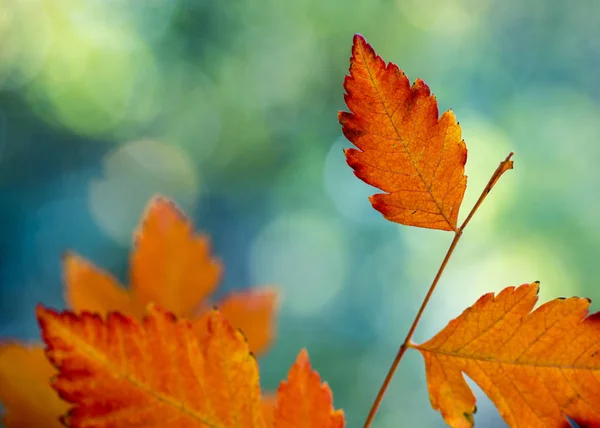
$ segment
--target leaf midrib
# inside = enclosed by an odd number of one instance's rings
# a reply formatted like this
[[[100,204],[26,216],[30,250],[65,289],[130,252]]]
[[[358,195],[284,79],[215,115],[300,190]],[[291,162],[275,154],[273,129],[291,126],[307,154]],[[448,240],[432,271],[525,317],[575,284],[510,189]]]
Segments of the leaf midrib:
[[[521,362],[502,359],[490,359],[483,356],[474,356],[462,354],[455,352],[434,350],[426,348],[420,345],[413,345],[411,347],[421,352],[425,352],[437,355],[443,355],[458,359],[484,362],[517,366],[523,366],[544,369],[564,369],[577,370],[600,371],[600,366],[593,366],[589,367],[587,366],[550,364],[548,363],[536,364],[529,362]]]

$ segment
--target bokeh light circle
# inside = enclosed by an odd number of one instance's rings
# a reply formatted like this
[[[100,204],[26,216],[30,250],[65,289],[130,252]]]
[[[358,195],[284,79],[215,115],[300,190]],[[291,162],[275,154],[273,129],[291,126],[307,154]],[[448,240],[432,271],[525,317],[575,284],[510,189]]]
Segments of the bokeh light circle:
[[[104,160],[104,176],[100,179],[91,182],[89,189],[89,204],[92,215],[101,229],[116,241],[124,245],[129,245],[134,231],[146,205],[152,196],[158,193],[174,200],[187,213],[191,215],[193,206],[200,190],[200,177],[186,153],[176,146],[152,140],[131,141],[109,153]]]
[[[253,244],[250,256],[250,272],[253,283],[264,283],[275,284],[282,289],[282,310],[301,316],[313,316],[323,310],[343,290],[345,278],[347,259],[342,232],[332,219],[310,212],[294,212],[280,215],[262,229]]]

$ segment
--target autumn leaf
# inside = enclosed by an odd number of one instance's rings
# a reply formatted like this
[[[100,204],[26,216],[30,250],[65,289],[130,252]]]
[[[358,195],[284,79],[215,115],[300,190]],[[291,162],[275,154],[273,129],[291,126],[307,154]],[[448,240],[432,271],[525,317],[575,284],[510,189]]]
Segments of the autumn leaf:
[[[275,413],[275,428],[284,428],[312,427],[325,428],[342,428],[345,424],[344,413],[340,410],[334,410],[332,392],[326,383],[322,383],[319,375],[316,371],[312,370],[306,350],[302,350],[298,356],[288,375],[287,381],[281,383],[278,390],[278,401]]]
[[[476,399],[462,376],[462,372],[475,381],[493,402],[508,425],[512,427],[570,428],[565,415],[587,428],[600,426],[600,312],[587,317],[590,300],[582,298],[555,299],[532,311],[537,301],[538,282],[505,289],[496,296],[492,293],[483,296],[430,340],[420,345],[410,345],[420,351],[425,360],[427,380],[432,407],[441,412],[446,422],[453,427],[472,427]]]
[[[83,258],[73,253],[67,253],[64,258],[64,277],[66,288],[66,300],[74,311],[91,311],[104,315],[111,311],[118,311],[141,319],[148,303],[154,303],[179,316],[198,320],[205,311],[216,303],[207,301],[210,294],[216,289],[222,273],[221,264],[211,255],[208,238],[204,235],[194,234],[191,223],[172,202],[162,197],[156,197],[150,202],[135,238],[134,249],[131,256],[131,286],[128,290],[121,286],[115,277],[99,269]],[[215,306],[224,308],[225,315],[235,317],[234,325],[244,331],[253,352],[260,354],[267,349],[273,337],[276,291],[270,288],[263,288],[231,293]]]
[[[83,312],[79,315],[69,311],[60,313],[38,305],[37,316],[47,348],[46,355],[60,372],[52,384],[60,395],[75,406],[61,420],[70,427],[103,428],[155,427],[176,428],[210,427],[214,428],[245,427],[251,428],[266,427],[260,393],[258,366],[243,336],[215,309],[202,319],[207,323],[207,334],[198,340],[191,322],[150,305],[142,322],[118,313],[111,313],[105,321],[99,315]],[[344,425],[343,412],[333,410],[331,392],[311,368],[306,351],[302,351],[287,378],[279,388],[277,410],[268,416],[273,427],[340,427]]]
[[[104,322],[99,315],[83,312],[80,317],[71,312],[60,313],[38,306],[37,313],[48,358],[60,371],[52,385],[65,400],[76,405],[62,420],[71,427],[182,427],[263,427],[257,362],[250,352],[243,335],[237,331],[216,311],[207,320],[207,334],[199,341],[190,322],[151,306],[142,324],[132,318],[118,313],[111,313]]]
[[[340,112],[338,116],[344,134],[358,149],[345,149],[347,161],[357,177],[387,193],[373,195],[370,199],[374,208],[379,211],[389,220],[406,225],[445,230],[456,230],[459,210],[466,187],[466,178],[464,171],[467,155],[466,146],[461,137],[461,130],[452,111],[447,111],[438,118],[438,105],[428,86],[418,78],[412,86],[403,71],[392,63],[387,64],[374,51],[361,35],[355,35],[353,44],[350,71],[344,82],[345,100],[350,112]]]
[[[76,312],[87,311],[101,314],[116,311],[141,319],[145,311],[145,306],[150,299],[161,300],[156,303],[177,314],[193,320],[196,335],[205,335],[206,321],[203,316],[213,304],[207,297],[217,286],[222,270],[219,262],[211,255],[207,237],[193,233],[191,224],[173,204],[164,198],[158,197],[151,201],[136,237],[136,245],[132,255],[132,289],[124,289],[113,276],[74,253],[68,253],[64,259],[64,274],[67,301]],[[49,380],[56,372],[45,358],[42,346],[33,345],[26,347],[15,343],[0,348],[0,400],[6,409],[2,419],[6,428],[22,428],[34,426],[59,427],[58,417],[66,406],[49,386]],[[264,287],[231,293],[217,304],[235,326],[242,329],[254,353],[260,353],[267,349],[273,339],[274,319],[277,294],[274,289]],[[273,400],[265,397],[263,406],[265,413],[273,412]],[[39,403],[48,403],[42,409]]]
[[[50,378],[57,372],[47,361],[40,346],[26,346],[16,343],[7,343],[0,346],[0,400],[7,411],[1,419],[5,428],[30,428],[34,427],[47,428],[60,428],[61,425],[58,420],[58,415],[65,413],[68,408],[68,404],[60,399],[48,384]]]

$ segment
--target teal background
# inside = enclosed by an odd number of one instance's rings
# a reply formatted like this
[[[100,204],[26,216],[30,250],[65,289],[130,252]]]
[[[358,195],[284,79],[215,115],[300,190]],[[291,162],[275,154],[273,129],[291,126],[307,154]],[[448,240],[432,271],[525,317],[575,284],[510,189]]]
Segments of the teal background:
[[[498,163],[512,150],[516,167],[502,178],[466,231],[414,338],[426,340],[484,293],[540,279],[540,301],[578,294],[599,302],[600,250],[600,85],[597,77],[600,64],[599,1],[389,0],[354,1],[194,0],[0,0],[0,337],[33,340],[39,338],[33,312],[36,302],[63,308],[60,254],[71,248],[125,280],[132,233],[149,198],[158,191],[174,199],[192,216],[197,229],[210,234],[215,252],[225,263],[225,275],[219,296],[232,289],[267,284],[279,285],[282,294],[276,343],[260,364],[263,388],[274,390],[303,346],[308,348],[314,366],[333,388],[335,405],[345,410],[349,427],[361,426],[379,386],[453,236],[448,233],[404,227],[386,221],[370,207],[367,197],[376,191],[354,177],[341,152],[351,145],[343,137],[335,114],[344,107],[342,82],[347,71],[353,33],[362,33],[382,57],[399,65],[413,81],[418,76],[430,85],[443,110],[452,108],[461,124],[469,152],[467,165],[468,187],[460,219],[465,216]],[[398,370],[373,427],[443,427],[442,418],[430,408],[421,356],[410,351]],[[491,403],[478,391],[477,426],[505,426]]]

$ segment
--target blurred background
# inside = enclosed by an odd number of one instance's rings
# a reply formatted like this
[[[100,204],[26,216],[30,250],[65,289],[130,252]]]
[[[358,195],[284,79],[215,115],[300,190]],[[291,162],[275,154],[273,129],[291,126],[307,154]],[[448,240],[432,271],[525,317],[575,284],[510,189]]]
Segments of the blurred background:
[[[387,222],[370,206],[367,197],[376,191],[354,177],[341,151],[350,145],[343,137],[335,114],[344,107],[342,82],[348,68],[353,33],[362,33],[382,57],[399,65],[413,81],[417,76],[429,83],[443,110],[452,108],[461,124],[469,152],[467,165],[468,187],[460,219],[465,216],[496,166],[512,150],[516,168],[502,178],[466,231],[414,338],[418,342],[428,339],[484,293],[540,279],[540,301],[573,294],[591,297],[593,311],[599,310],[600,244],[600,110],[600,59],[600,2],[548,0],[373,0],[369,1],[181,0],[0,0],[0,338],[39,339],[33,310],[37,302],[63,308],[60,255],[71,248],[126,281],[132,233],[150,196],[158,192],[173,198],[212,239],[214,251],[225,263],[225,275],[219,294],[255,285],[276,284],[282,292],[277,341],[260,363],[263,388],[274,391],[302,346],[308,348],[314,366],[333,388],[335,406],[345,410],[349,427],[360,426],[453,236],[448,233],[405,227]],[[430,408],[421,355],[410,351],[400,366],[373,427],[443,427],[442,418]],[[506,426],[478,388],[477,426]]]

